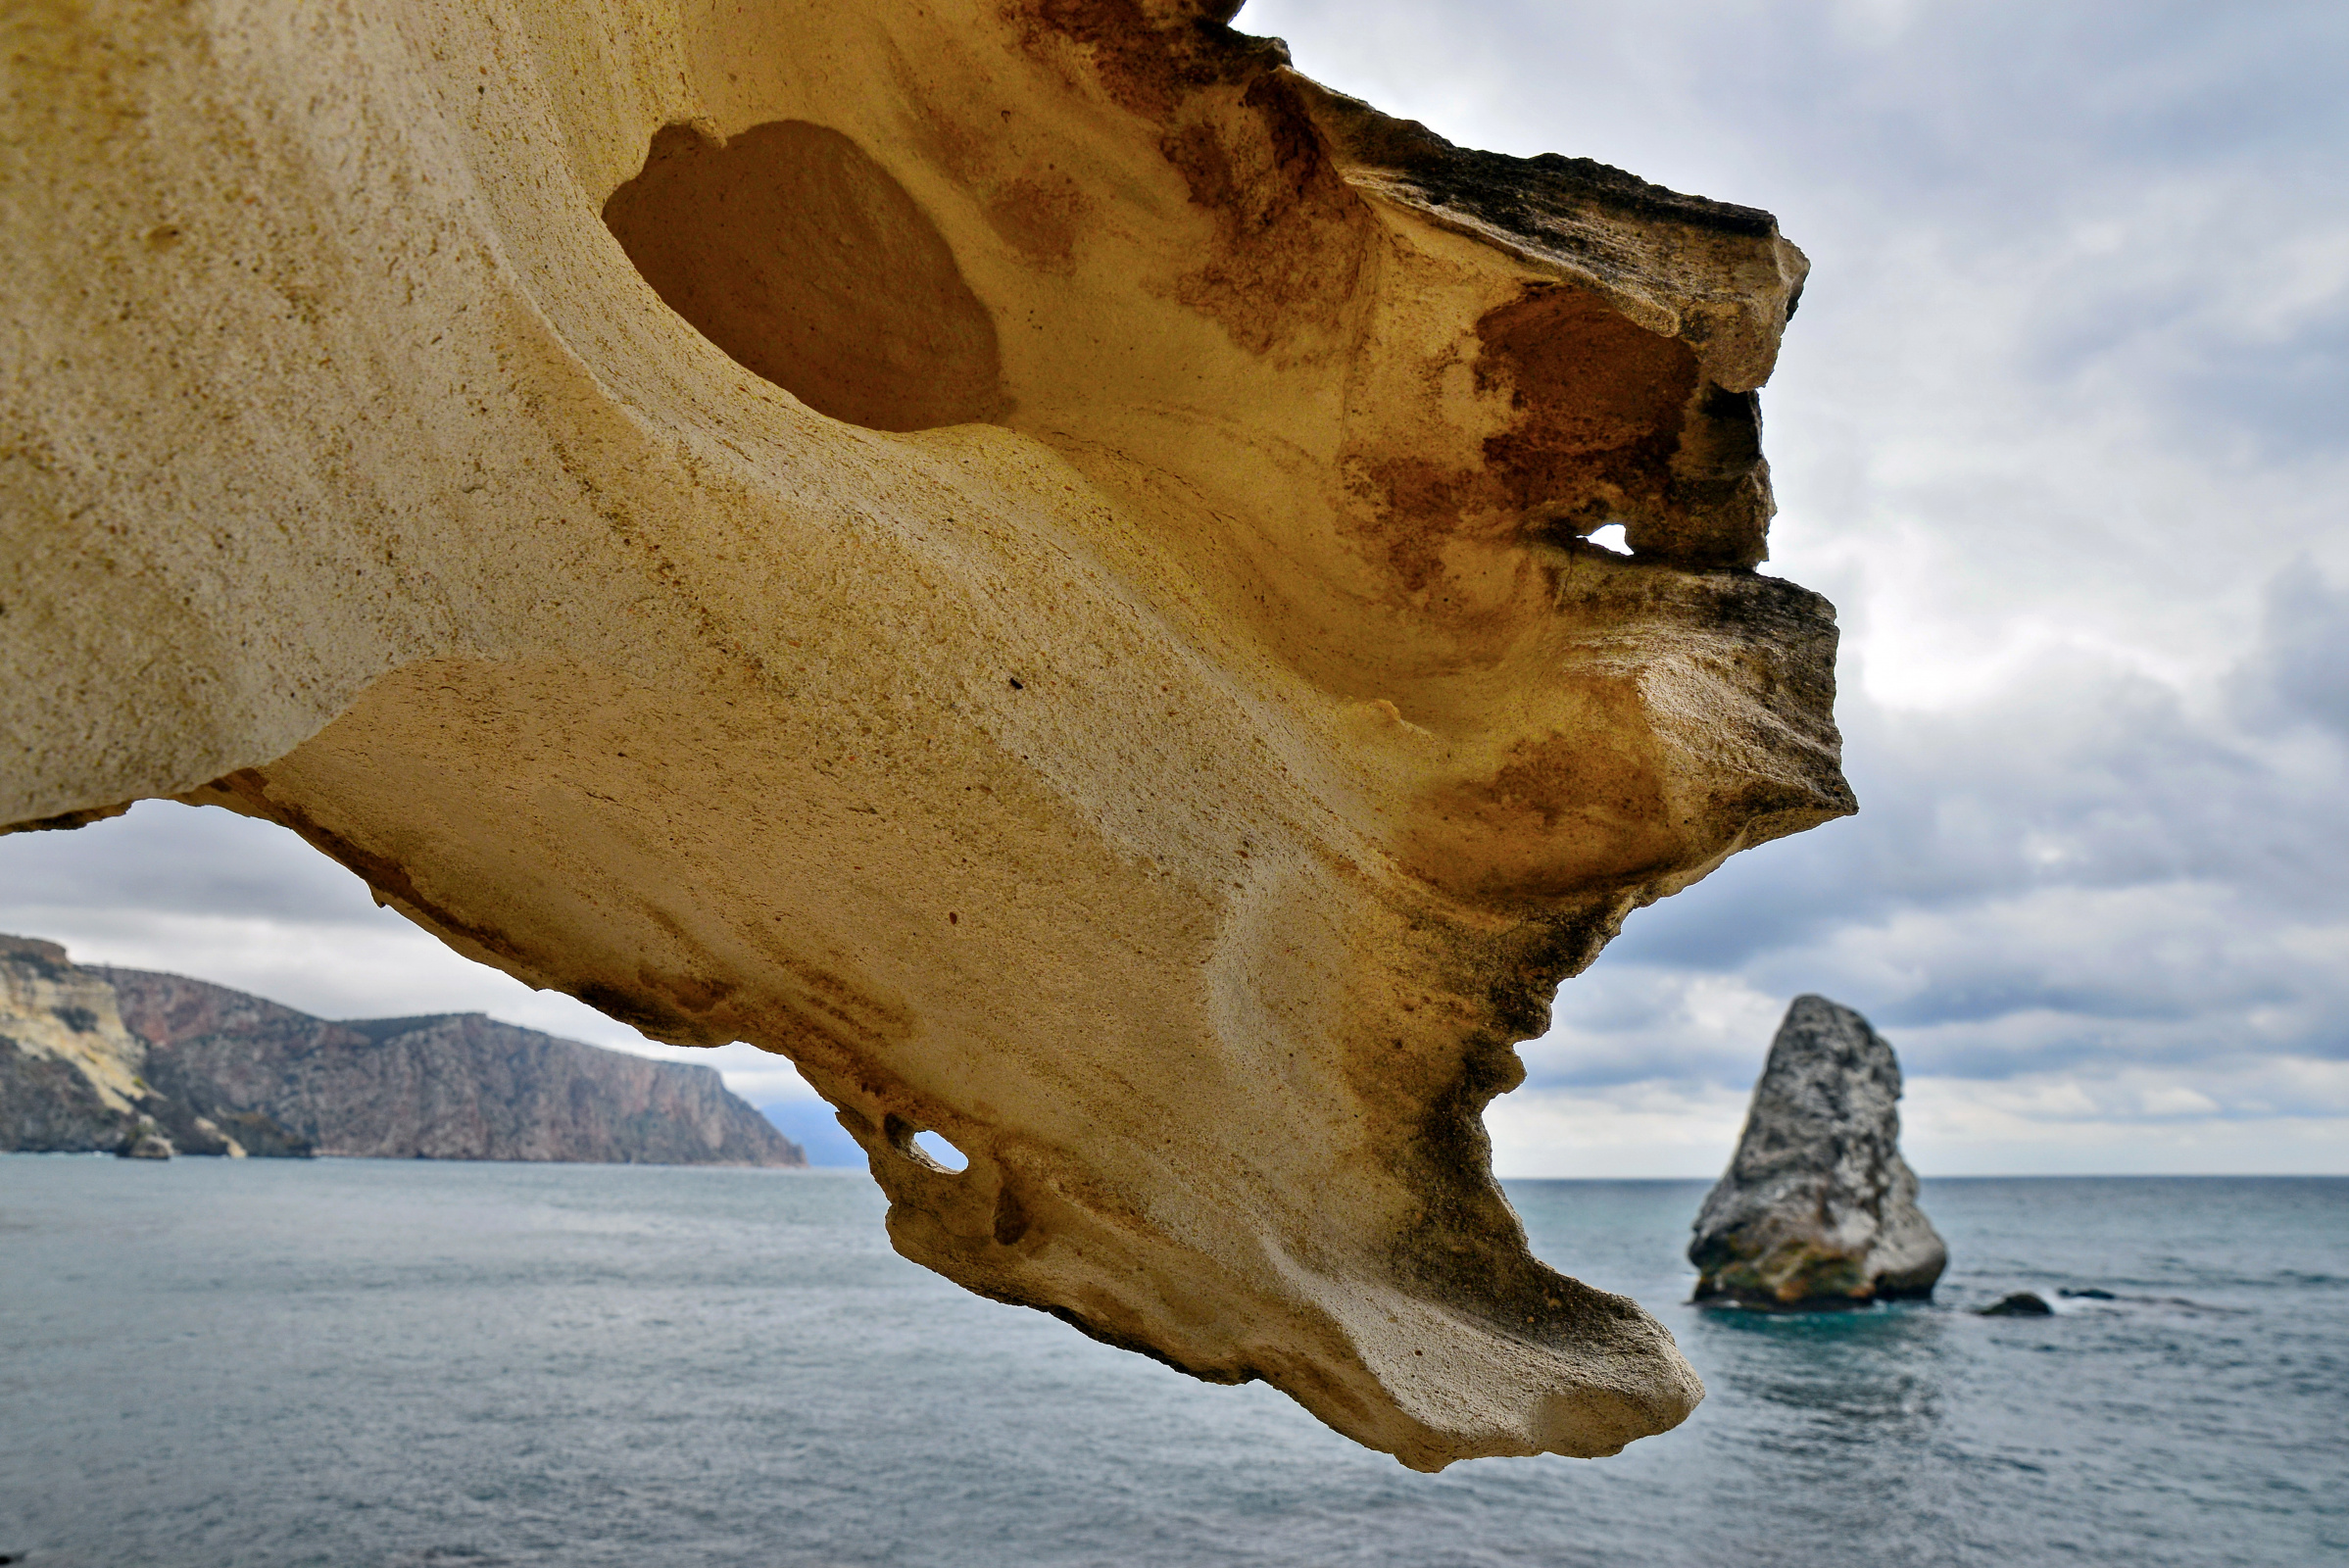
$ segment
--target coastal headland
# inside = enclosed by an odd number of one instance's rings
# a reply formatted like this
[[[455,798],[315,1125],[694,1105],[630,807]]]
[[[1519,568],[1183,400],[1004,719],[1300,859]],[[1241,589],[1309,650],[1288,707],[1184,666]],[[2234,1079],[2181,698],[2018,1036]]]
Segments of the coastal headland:
[[[805,1154],[704,1065],[658,1062],[501,1023],[477,1013],[331,1022],[224,987],[171,974],[73,964],[60,945],[0,935],[0,1151],[571,1161],[805,1166]]]

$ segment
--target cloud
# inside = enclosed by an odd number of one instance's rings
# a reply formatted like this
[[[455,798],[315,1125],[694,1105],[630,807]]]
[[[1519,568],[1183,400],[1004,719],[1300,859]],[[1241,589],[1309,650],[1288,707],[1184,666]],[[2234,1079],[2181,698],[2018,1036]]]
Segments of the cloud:
[[[2338,1174],[2349,1116],[2338,1109],[2276,1113],[2272,1107],[2232,1110],[2218,1095],[2174,1083],[2047,1076],[1986,1084],[1967,1079],[1911,1078],[1903,1104],[1903,1148],[1911,1162],[1928,1176],[2056,1175]],[[1525,1089],[1496,1102],[1487,1117],[1496,1167],[1513,1176],[1590,1179],[1716,1178],[1727,1165],[1742,1125],[1745,1096],[1717,1086],[1683,1087],[1652,1081],[1597,1092]]]
[[[1685,1087],[1646,1082],[1596,1091],[1522,1090],[1497,1102],[1486,1116],[1496,1169],[1510,1176],[1634,1179],[1718,1175],[1726,1165],[1744,1118],[1744,1095],[1717,1086]]]
[[[2237,695],[2251,722],[2278,732],[2304,728],[2349,743],[2349,593],[2329,585],[2310,559],[2303,555],[2272,578],[2268,586],[2260,645],[2238,675]]]

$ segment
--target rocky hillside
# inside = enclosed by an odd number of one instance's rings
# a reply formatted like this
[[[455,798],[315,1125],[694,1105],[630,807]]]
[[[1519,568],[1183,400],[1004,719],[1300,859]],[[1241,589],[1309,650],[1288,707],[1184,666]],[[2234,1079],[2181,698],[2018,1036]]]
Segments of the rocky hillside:
[[[0,936],[0,1151],[111,1151],[136,1146],[149,1152],[766,1165],[802,1166],[805,1154],[703,1065],[657,1062],[465,1014],[331,1022],[233,990],[169,974],[73,965],[57,945]]]
[[[72,965],[62,946],[0,935],[0,1149],[46,1150],[116,1149],[135,1138],[149,1091],[141,1076],[147,1048],[122,1025],[113,988],[102,974]]]

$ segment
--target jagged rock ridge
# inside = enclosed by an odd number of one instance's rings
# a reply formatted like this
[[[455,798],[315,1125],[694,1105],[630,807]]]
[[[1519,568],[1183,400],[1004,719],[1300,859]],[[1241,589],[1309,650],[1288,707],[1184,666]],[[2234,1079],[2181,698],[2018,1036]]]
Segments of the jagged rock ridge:
[[[1734,1159],[1700,1208],[1688,1255],[1700,1271],[1695,1298],[1779,1309],[1848,1306],[1894,1298],[1928,1297],[1946,1264],[1946,1247],[1918,1206],[1918,1180],[1898,1150],[1901,1074],[1891,1047],[1855,1011],[1813,994],[1795,998],[1776,1035]]]
[[[804,1153],[703,1065],[656,1062],[467,1014],[333,1022],[235,991],[175,975],[71,964],[56,945],[0,938],[0,1149],[55,1152],[122,1149],[147,1132],[179,1153],[770,1165],[805,1165]]]

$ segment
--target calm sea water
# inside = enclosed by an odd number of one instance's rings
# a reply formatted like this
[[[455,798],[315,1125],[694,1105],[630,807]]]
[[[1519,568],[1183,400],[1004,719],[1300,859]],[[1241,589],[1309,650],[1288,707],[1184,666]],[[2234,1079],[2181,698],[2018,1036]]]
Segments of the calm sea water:
[[[879,1193],[859,1174],[340,1161],[134,1163],[86,1157],[0,1156],[0,1551],[37,1568],[416,1564],[812,1568],[857,1565],[1730,1565],[2349,1564],[2349,1180],[1929,1181],[1924,1199],[1955,1257],[1939,1303],[1834,1317],[1771,1318],[1695,1311],[1679,1252],[1703,1183],[1521,1183],[1510,1189],[1543,1256],[1658,1311],[1705,1377],[1711,1396],[1685,1427],[1605,1461],[1483,1460],[1427,1478],[1344,1443],[1268,1389],[1209,1389],[1028,1312],[974,1299],[888,1251]],[[1982,1319],[1964,1310],[2014,1289],[2113,1291],[2048,1320]]]

